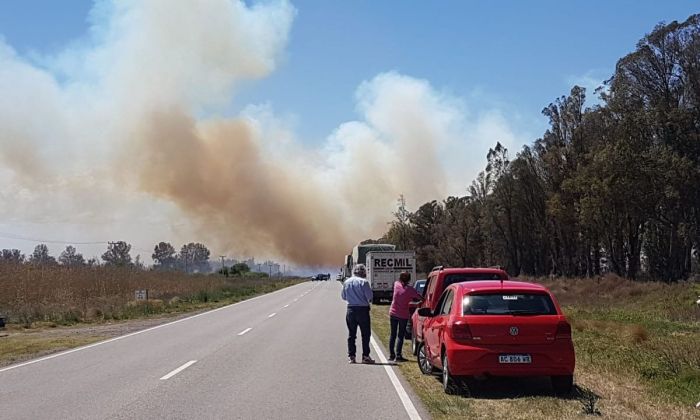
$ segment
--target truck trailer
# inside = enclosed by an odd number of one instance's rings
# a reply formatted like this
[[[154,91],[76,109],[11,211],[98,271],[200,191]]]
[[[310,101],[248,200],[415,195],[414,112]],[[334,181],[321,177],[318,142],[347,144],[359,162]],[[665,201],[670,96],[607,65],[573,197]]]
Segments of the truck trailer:
[[[391,251],[370,251],[366,254],[367,280],[369,280],[372,287],[373,295],[373,303],[377,304],[382,299],[392,300],[393,295],[393,283],[399,279],[400,273],[405,271],[411,274],[410,285],[416,280],[415,251]]]

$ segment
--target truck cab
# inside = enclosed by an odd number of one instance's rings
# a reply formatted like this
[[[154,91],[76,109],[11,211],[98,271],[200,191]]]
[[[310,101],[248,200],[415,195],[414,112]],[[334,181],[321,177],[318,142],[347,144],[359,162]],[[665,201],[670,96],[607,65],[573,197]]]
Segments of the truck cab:
[[[438,266],[433,269],[428,276],[423,295],[424,299],[421,303],[417,304],[417,308],[428,308],[432,311],[434,311],[440,297],[446,288],[452,284],[480,280],[508,280],[509,276],[505,271],[499,268],[445,268]],[[412,333],[412,349],[415,355],[417,348],[417,344],[423,340],[423,331],[424,317],[420,317],[416,309],[409,320],[409,327]]]

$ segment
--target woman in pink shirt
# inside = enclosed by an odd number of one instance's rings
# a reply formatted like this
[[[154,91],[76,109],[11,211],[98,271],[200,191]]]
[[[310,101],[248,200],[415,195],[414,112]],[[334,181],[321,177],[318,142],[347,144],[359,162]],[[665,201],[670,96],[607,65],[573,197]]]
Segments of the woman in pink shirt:
[[[403,271],[400,275],[399,280],[394,283],[393,296],[392,303],[390,309],[390,321],[391,329],[389,345],[390,345],[390,361],[402,362],[407,360],[402,357],[402,351],[407,322],[410,316],[409,307],[409,303],[414,299],[422,300],[422,296],[413,287],[407,284],[410,280],[410,273]],[[398,331],[398,341],[395,348],[394,346],[397,336]]]

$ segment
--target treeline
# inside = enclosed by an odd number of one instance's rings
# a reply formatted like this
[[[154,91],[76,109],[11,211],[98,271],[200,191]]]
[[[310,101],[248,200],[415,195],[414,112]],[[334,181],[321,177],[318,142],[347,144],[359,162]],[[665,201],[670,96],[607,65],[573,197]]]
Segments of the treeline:
[[[38,244],[27,258],[19,249],[0,249],[0,264],[27,264],[41,266],[50,266],[59,265],[69,267],[93,267],[98,266],[129,267],[139,269],[147,269],[138,256],[132,259],[131,252],[131,245],[123,241],[108,242],[107,250],[101,256],[101,261],[95,258],[87,259],[71,245],[66,246],[65,250],[56,258],[50,254],[47,244]],[[152,270],[175,270],[190,273],[206,273],[211,271],[209,263],[210,251],[206,246],[200,243],[190,243],[182,245],[178,253],[170,243],[162,242],[155,245],[152,257],[154,263]]]
[[[524,148],[511,159],[507,150],[499,144],[489,151],[487,166],[472,183],[467,196],[426,203],[414,212],[408,212],[402,199],[385,239],[401,248],[416,249],[420,271],[428,271],[433,265],[472,266],[502,265],[513,275],[593,276],[609,271],[634,280],[641,276],[668,281],[686,279],[696,268],[700,243],[700,15],[693,15],[682,23],[661,24],[637,43],[636,50],[618,61],[613,75],[597,92],[601,103],[589,108],[585,107],[586,90],[574,85],[569,95],[557,99],[542,110],[550,124],[543,136]]]

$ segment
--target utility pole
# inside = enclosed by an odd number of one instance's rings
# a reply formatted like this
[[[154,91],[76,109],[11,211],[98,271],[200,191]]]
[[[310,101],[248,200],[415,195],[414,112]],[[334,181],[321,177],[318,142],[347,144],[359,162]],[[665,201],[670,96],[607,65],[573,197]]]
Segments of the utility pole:
[[[223,255],[220,256],[221,260],[221,261],[222,268],[221,266],[222,273],[225,267],[224,262],[225,256]]]

